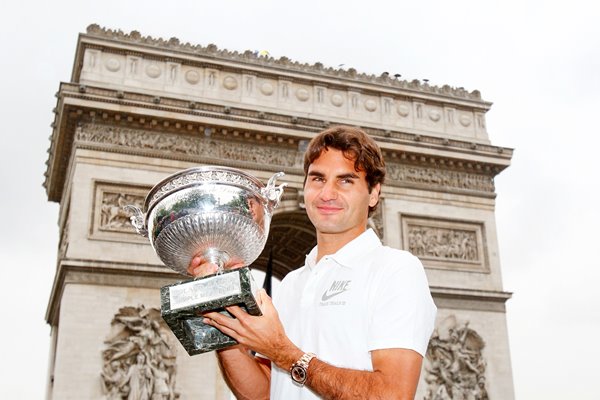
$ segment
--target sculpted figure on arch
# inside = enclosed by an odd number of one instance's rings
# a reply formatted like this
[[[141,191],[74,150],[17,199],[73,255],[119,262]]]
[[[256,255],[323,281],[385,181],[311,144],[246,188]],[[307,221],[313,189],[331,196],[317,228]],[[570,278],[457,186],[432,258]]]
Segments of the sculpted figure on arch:
[[[235,306],[227,308],[236,319],[215,312],[205,314],[205,321],[238,341],[239,345],[220,350],[217,354],[225,380],[238,399],[272,399],[279,400],[316,399],[414,399],[423,359],[433,329],[436,312],[423,267],[419,260],[408,252],[384,246],[374,232],[367,227],[368,216],[377,206],[385,174],[385,166],[381,151],[373,139],[359,129],[345,126],[336,126],[323,131],[310,142],[304,158],[305,183],[304,190],[306,211],[316,230],[318,244],[306,257],[305,265],[285,276],[272,300],[263,290],[258,297],[263,316],[250,316]],[[209,264],[190,265],[190,270],[199,276],[216,272],[216,266]]]

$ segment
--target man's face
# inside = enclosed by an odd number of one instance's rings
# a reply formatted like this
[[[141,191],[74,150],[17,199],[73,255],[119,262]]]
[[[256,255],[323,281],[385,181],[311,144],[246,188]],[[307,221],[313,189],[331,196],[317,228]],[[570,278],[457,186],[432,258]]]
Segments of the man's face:
[[[365,172],[361,170],[357,172],[354,168],[354,161],[345,157],[341,151],[334,149],[323,150],[319,157],[309,166],[304,191],[305,206],[309,218],[319,234],[348,234],[354,238],[365,230],[367,222],[369,206],[373,206],[377,204],[379,196],[380,184],[376,185],[369,194]]]

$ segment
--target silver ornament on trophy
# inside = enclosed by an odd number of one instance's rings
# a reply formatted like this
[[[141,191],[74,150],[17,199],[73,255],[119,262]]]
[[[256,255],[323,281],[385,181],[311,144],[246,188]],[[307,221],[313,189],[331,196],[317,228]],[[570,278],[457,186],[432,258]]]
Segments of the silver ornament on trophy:
[[[131,222],[139,234],[148,238],[157,255],[166,266],[179,273],[189,275],[188,268],[192,259],[198,255],[218,266],[217,274],[169,285],[161,288],[161,315],[190,356],[237,344],[235,340],[216,329],[203,323],[201,313],[216,310],[225,313],[224,308],[231,305],[239,305],[252,315],[261,315],[255,296],[258,289],[248,267],[261,253],[266,243],[273,211],[278,205],[286,183],[276,186],[275,181],[285,173],[279,172],[272,176],[266,186],[256,178],[238,169],[215,166],[203,166],[180,171],[166,178],[152,188],[146,198],[143,211],[134,206],[125,206],[132,213]],[[226,265],[243,264],[243,268],[226,270]]]

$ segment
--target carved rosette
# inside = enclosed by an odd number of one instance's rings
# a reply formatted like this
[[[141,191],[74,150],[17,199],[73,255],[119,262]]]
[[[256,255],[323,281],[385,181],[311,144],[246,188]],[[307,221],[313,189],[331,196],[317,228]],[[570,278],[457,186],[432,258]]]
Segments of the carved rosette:
[[[485,400],[489,399],[486,387],[486,361],[482,353],[485,343],[479,334],[473,329],[469,327],[469,321],[459,324],[454,316],[450,316],[440,323],[431,337],[426,355],[425,370],[425,381],[428,385],[424,400],[443,400],[460,399]]]
[[[176,359],[175,352],[168,336],[168,329],[160,315],[160,311],[154,308],[146,309],[143,305],[136,307],[123,307],[115,315],[111,324],[111,331],[105,343],[106,347],[102,353],[103,365],[101,375],[102,388],[106,399],[167,400],[179,398],[179,394],[175,390],[176,366]]]

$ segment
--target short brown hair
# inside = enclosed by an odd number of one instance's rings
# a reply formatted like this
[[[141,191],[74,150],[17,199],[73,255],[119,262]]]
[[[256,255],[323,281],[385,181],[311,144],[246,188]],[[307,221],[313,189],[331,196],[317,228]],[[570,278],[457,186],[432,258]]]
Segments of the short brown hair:
[[[362,130],[355,127],[339,125],[327,129],[319,134],[310,141],[304,156],[304,171],[306,177],[310,165],[321,155],[322,151],[332,148],[341,151],[347,159],[354,160],[354,167],[356,171],[365,171],[367,184],[370,192],[376,184],[383,184],[386,172],[384,160],[381,150],[375,141]],[[373,211],[377,207],[372,207],[369,211]]]

